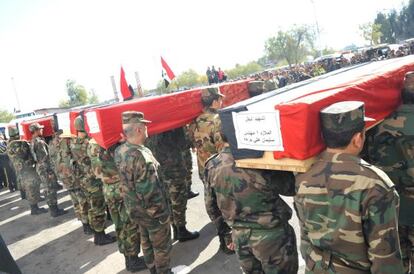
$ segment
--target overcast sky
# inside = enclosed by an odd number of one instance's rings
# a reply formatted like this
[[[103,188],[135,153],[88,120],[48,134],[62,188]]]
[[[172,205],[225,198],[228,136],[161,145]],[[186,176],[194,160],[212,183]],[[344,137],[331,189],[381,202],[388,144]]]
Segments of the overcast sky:
[[[11,78],[13,77],[23,111],[39,108],[57,106],[60,99],[65,99],[65,79],[73,79],[88,89],[94,89],[102,101],[114,97],[109,76],[114,75],[119,89],[120,66],[123,65],[128,82],[136,86],[134,72],[138,71],[144,88],[153,89],[161,78],[160,56],[162,55],[176,74],[191,68],[202,74],[211,65],[225,69],[257,59],[263,55],[265,40],[276,33],[279,28],[285,29],[294,24],[315,24],[315,15],[311,0],[236,1],[230,0],[189,1],[170,0],[132,1],[120,0],[115,1],[69,0],[0,0],[0,108],[12,111],[16,104]],[[321,32],[322,45],[339,49],[353,43],[363,45],[358,28],[360,24],[373,20],[378,11],[387,11],[393,8],[399,9],[408,0],[314,0],[315,9]]]

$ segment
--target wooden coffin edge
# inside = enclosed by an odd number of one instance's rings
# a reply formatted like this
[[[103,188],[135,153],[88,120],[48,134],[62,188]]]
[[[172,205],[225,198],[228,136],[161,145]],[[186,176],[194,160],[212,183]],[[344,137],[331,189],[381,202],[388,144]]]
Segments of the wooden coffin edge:
[[[236,167],[257,169],[277,170],[290,171],[294,172],[303,173],[309,170],[309,169],[319,156],[315,156],[304,160],[299,160],[290,158],[274,159],[272,151],[266,151],[263,156],[264,157],[258,158],[252,158],[246,159],[236,160]],[[366,129],[369,130],[380,124],[384,119],[377,121]]]

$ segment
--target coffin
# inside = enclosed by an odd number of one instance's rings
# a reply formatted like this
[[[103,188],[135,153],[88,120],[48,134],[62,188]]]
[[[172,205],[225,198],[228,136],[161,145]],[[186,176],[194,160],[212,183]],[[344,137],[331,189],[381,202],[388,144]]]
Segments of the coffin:
[[[220,115],[225,133],[229,140],[233,154],[239,166],[245,167],[304,171],[311,165],[313,157],[319,154],[325,147],[320,133],[319,112],[322,108],[339,101],[355,100],[365,102],[366,115],[377,120],[368,124],[370,126],[381,121],[395,110],[400,104],[404,76],[407,71],[414,70],[414,55],[405,57],[369,63],[341,69],[322,76],[288,86],[238,103],[222,110]]]

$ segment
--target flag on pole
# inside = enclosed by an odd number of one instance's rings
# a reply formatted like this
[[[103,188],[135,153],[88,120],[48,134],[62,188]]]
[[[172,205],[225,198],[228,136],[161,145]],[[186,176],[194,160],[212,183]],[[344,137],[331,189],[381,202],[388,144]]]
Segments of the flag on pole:
[[[175,75],[163,58],[161,56],[162,72],[162,76],[164,80],[165,85],[167,88],[170,83],[175,77]]]
[[[122,66],[121,67],[120,84],[121,95],[122,95],[124,101],[133,98],[134,92],[133,94],[133,90],[131,91],[125,77],[125,73]]]

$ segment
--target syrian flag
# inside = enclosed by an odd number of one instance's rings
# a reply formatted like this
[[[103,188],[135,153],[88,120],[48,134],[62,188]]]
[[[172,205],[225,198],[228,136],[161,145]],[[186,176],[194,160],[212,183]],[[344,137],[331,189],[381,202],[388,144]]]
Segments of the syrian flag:
[[[134,94],[133,90],[127,82],[125,77],[125,73],[122,66],[121,65],[120,82],[120,86],[121,94],[123,98],[124,102],[126,100],[132,99]]]
[[[170,83],[175,77],[175,76],[173,72],[163,58],[161,56],[162,72],[162,76],[164,80],[165,86],[167,88]]]

